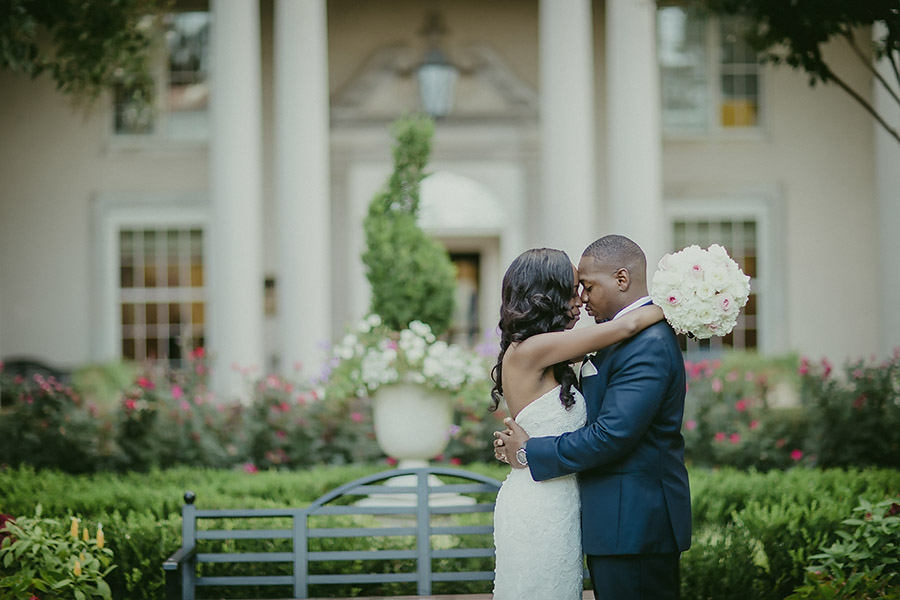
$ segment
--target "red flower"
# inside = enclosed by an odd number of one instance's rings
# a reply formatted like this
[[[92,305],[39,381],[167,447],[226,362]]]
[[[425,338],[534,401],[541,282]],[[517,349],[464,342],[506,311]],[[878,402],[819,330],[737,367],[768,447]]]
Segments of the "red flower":
[[[697,422],[694,420],[688,420],[685,424],[685,428],[690,431],[691,431],[695,430],[697,426]]]
[[[398,463],[397,459],[396,459],[392,457],[386,457],[385,462],[390,466],[396,466]]]
[[[715,442],[723,442],[726,438],[726,434],[723,432],[717,432],[714,437]]]
[[[804,454],[802,450],[796,448],[791,451],[790,455],[791,459],[797,462],[801,460]]]
[[[852,405],[854,409],[860,410],[865,404],[867,400],[867,396],[863,393],[855,399]]]
[[[806,357],[802,357],[800,363],[798,367],[798,374],[805,377],[809,372],[809,361]]]
[[[455,457],[450,460],[450,464],[451,464],[455,466],[459,466],[462,464],[462,460],[457,457]],[[900,505],[895,504],[892,506],[896,506],[900,507]]]
[[[832,370],[833,366],[827,358],[823,358],[821,362],[822,366],[824,370],[823,374],[823,378],[828,378]]]
[[[751,431],[757,429],[759,425],[759,421],[757,420],[752,420],[749,425],[749,428]]]
[[[733,444],[737,444],[741,441],[741,437],[739,433],[732,433],[729,437],[729,441]]]
[[[892,503],[891,506],[885,516],[892,516],[900,514],[900,504],[896,503]]]
[[[734,406],[735,410],[739,412],[743,412],[747,410],[748,403],[746,399],[741,399],[736,402]]]
[[[198,347],[191,350],[189,354],[190,358],[195,360],[204,358],[205,354],[205,351],[203,347]]]
[[[143,389],[151,390],[155,388],[155,384],[151,380],[146,377],[139,377],[137,381],[137,385]]]
[[[258,472],[258,467],[257,469],[256,465],[251,462],[246,462],[242,467],[245,472],[253,474]]]
[[[363,421],[364,417],[362,413],[358,412],[353,412],[350,414],[351,420],[355,423],[359,423]]]

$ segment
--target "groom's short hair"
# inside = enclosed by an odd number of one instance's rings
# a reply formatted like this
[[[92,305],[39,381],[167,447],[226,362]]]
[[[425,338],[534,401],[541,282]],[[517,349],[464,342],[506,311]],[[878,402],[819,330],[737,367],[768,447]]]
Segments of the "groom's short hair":
[[[647,267],[645,254],[638,244],[626,237],[621,235],[612,234],[600,238],[588,246],[583,252],[583,256],[591,257],[603,264],[617,268],[625,267],[632,276],[645,280]]]

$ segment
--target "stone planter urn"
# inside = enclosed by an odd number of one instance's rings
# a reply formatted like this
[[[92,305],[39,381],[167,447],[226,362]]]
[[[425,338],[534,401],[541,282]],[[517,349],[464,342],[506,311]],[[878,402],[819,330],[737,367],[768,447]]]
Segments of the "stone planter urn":
[[[379,387],[372,396],[375,435],[380,448],[389,456],[398,460],[398,468],[413,468],[426,466],[428,460],[442,454],[449,441],[449,430],[452,423],[453,412],[451,395],[447,391],[437,390],[415,383],[396,383]]]
[[[406,469],[426,467],[429,460],[442,453],[449,442],[449,432],[453,416],[452,397],[449,392],[433,389],[417,383],[398,383],[380,386],[372,396],[374,425],[376,440],[385,454],[398,460],[398,469]],[[411,506],[415,504],[415,495],[407,492],[399,492],[395,494],[377,494],[361,500],[356,504],[366,506]],[[432,493],[429,498],[430,506],[453,506],[475,504],[474,498],[453,493]],[[386,479],[385,486],[416,487],[415,475],[405,475]],[[439,486],[443,483],[432,475],[431,486]]]

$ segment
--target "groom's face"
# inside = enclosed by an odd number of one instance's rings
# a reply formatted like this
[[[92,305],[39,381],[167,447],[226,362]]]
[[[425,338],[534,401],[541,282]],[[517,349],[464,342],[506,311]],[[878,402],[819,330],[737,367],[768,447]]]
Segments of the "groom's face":
[[[578,271],[581,288],[581,299],[586,311],[599,323],[613,318],[618,311],[617,304],[618,287],[614,268],[610,268],[594,258],[589,256],[582,256],[578,266]]]

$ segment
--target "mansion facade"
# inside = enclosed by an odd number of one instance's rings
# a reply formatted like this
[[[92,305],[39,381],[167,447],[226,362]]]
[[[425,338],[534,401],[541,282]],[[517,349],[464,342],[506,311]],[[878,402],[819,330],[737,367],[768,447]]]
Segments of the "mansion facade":
[[[497,326],[501,276],[513,257],[531,246],[563,248],[576,264],[584,246],[608,232],[626,234],[645,248],[651,273],[662,254],[693,244],[721,243],[752,278],[752,296],[733,334],[705,345],[685,342],[687,352],[714,353],[725,347],[843,359],[885,355],[900,344],[900,315],[890,307],[900,295],[900,149],[846,93],[833,86],[810,87],[804,73],[760,64],[737,34],[737,23],[708,17],[681,5],[635,0],[179,0],[165,20],[155,58],[159,110],[141,113],[116,92],[86,108],[57,93],[50,79],[0,74],[0,358],[32,356],[62,368],[112,360],[179,362],[200,345],[213,356],[216,390],[240,395],[246,373],[280,371],[313,377],[321,370],[326,346],[367,313],[369,294],[362,264],[362,217],[391,172],[391,122],[405,114],[427,110],[437,118],[429,177],[423,182],[421,225],[447,248],[458,270],[457,309],[450,337],[473,346]],[[900,112],[872,85],[872,75],[846,46],[828,47],[833,67],[900,126]]]

